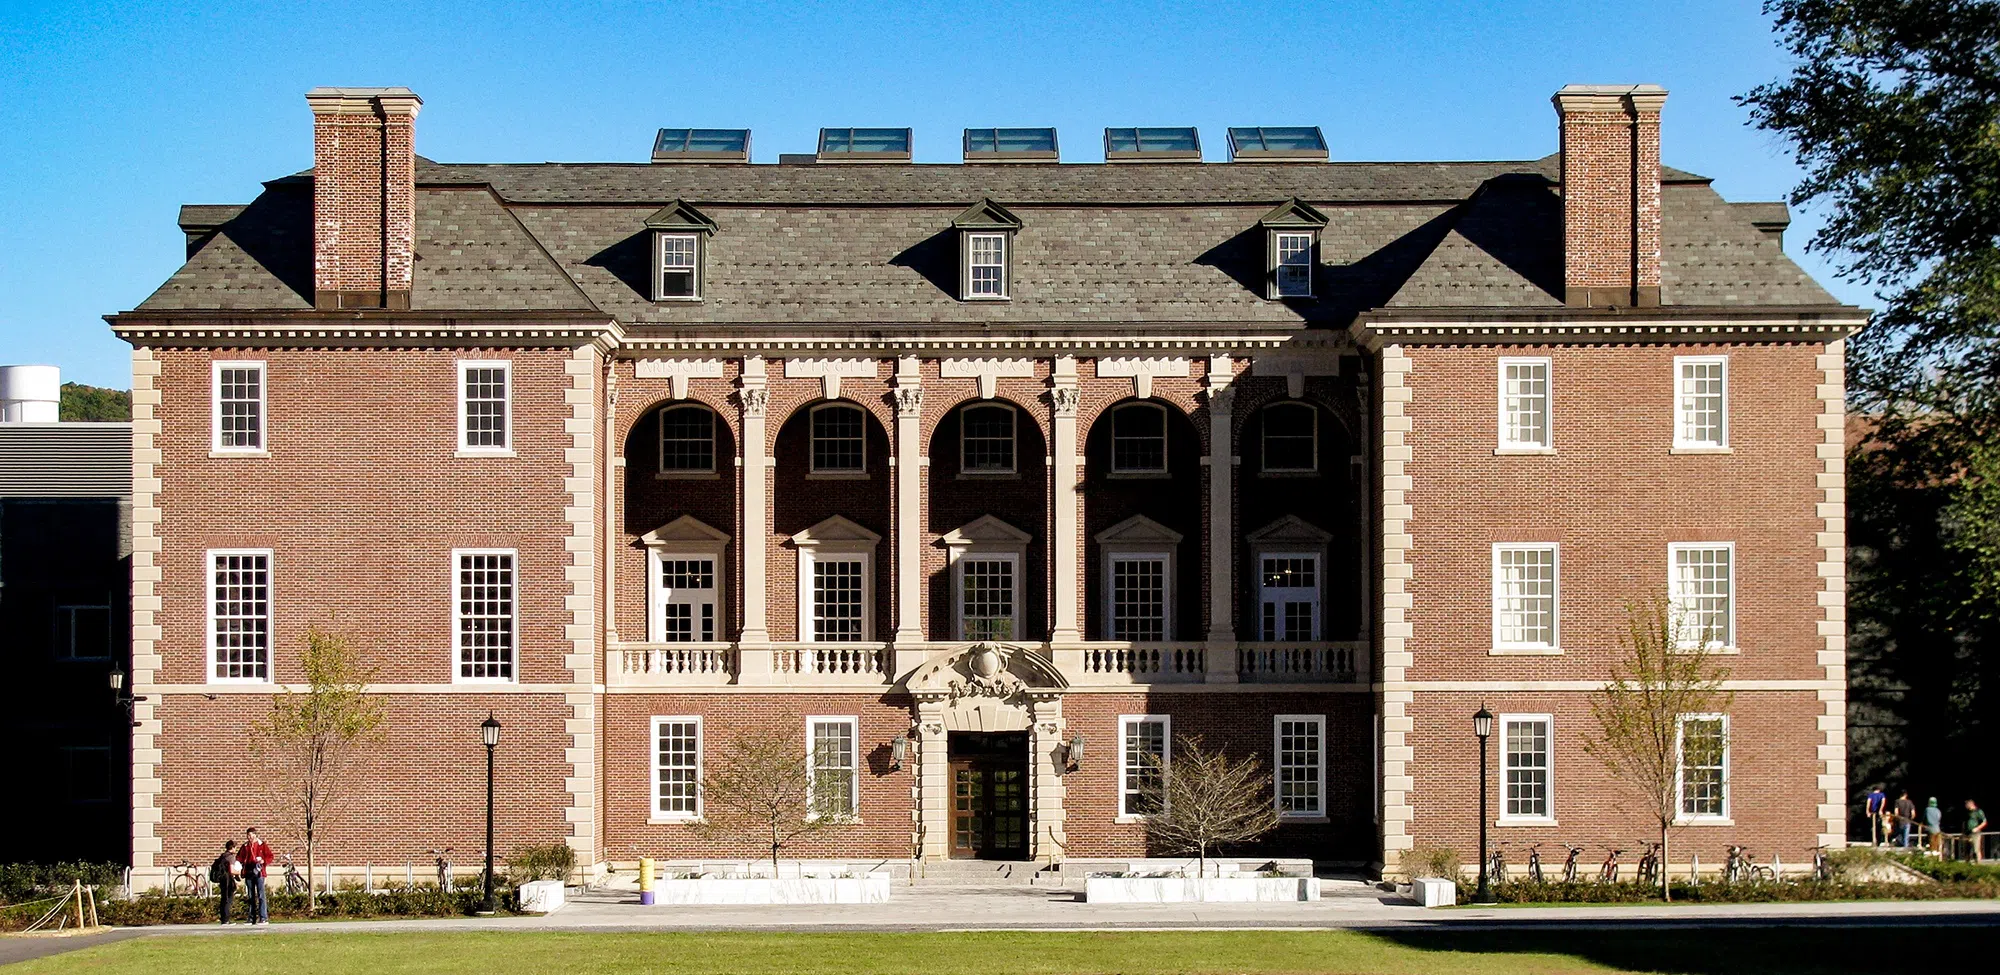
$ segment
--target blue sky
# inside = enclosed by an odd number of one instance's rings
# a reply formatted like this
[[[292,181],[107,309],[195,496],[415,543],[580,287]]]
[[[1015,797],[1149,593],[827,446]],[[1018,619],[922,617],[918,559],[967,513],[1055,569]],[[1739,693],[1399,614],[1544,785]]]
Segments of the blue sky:
[[[1658,82],[1670,89],[1663,134],[1667,164],[1709,175],[1730,200],[1781,199],[1799,175],[1773,137],[1747,128],[1732,97],[1787,70],[1767,21],[1752,2],[1596,2],[980,3],[891,4],[675,2],[461,4],[305,2],[55,3],[11,0],[0,16],[0,363],[54,362],[71,381],[127,387],[128,347],[112,338],[99,316],[133,307],[177,267],[185,254],[175,218],[179,204],[248,202],[263,181],[311,166],[310,118],[302,93],[314,85],[407,85],[424,97],[417,151],[440,161],[643,161],[658,126],[751,127],[758,161],[812,149],[819,125],[910,125],[918,161],[954,161],[964,126],[1057,125],[1069,160],[1099,159],[1104,125],[1197,124],[1213,157],[1229,124],[1320,124],[1336,160],[1529,159],[1555,151],[1556,127],[1548,96],[1564,83]],[[1802,255],[1813,217],[1801,213],[1787,248],[1825,280],[1824,263]],[[1869,304],[1865,290],[1827,280],[1842,300]]]

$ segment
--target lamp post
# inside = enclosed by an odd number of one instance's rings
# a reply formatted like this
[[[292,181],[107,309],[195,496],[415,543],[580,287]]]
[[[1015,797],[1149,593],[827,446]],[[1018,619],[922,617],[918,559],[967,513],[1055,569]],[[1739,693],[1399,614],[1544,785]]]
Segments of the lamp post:
[[[1493,715],[1483,705],[1473,718],[1474,727],[1479,749],[1479,863],[1478,884],[1473,903],[1478,904],[1495,904],[1490,885],[1488,853],[1488,741],[1492,731]]]
[[[108,684],[114,696],[114,702],[125,710],[130,726],[138,727],[136,719],[136,704],[147,700],[147,696],[130,694],[125,687],[127,675],[122,669],[114,665],[114,669],[108,674]]]
[[[494,784],[495,750],[499,741],[501,726],[489,710],[489,716],[481,725],[481,734],[487,757],[487,806],[484,886],[484,906],[481,914],[497,914],[494,867],[495,826],[494,805]]]

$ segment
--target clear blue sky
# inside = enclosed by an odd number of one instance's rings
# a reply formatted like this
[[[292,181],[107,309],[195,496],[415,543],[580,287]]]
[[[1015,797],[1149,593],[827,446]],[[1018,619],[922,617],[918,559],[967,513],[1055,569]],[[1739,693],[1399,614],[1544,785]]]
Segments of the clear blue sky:
[[[1731,97],[1782,73],[1788,64],[1754,2],[1377,2],[1205,3],[987,2],[922,4],[569,2],[462,4],[303,2],[69,3],[10,0],[0,21],[0,363],[57,363],[68,380],[127,387],[130,357],[99,316],[133,307],[178,266],[185,252],[175,220],[178,204],[248,202],[264,181],[311,166],[310,117],[302,94],[313,85],[409,85],[426,100],[418,125],[417,151],[440,161],[644,161],[658,126],[751,127],[758,161],[812,149],[819,125],[911,125],[918,161],[955,161],[964,126],[1058,125],[1070,160],[1099,159],[1104,125],[1196,124],[1213,156],[1227,124],[1320,124],[1337,160],[1506,159],[1541,157],[1557,145],[1550,93],[1565,83],[1659,82],[1671,91],[1663,127],[1667,163],[1710,176],[1730,200],[1782,199],[1798,175],[1775,139],[1750,129]],[[1787,239],[1797,258],[1814,221],[1803,213]],[[1842,300],[1868,304],[1865,291],[1828,281]]]

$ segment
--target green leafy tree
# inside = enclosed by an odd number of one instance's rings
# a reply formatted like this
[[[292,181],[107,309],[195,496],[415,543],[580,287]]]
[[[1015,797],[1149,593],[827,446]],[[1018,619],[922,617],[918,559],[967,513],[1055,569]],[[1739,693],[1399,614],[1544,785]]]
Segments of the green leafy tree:
[[[1715,664],[1712,651],[1701,641],[1683,641],[1681,622],[1665,601],[1656,597],[1627,605],[1625,630],[1620,639],[1622,659],[1614,666],[1611,679],[1591,700],[1597,730],[1585,743],[1585,751],[1599,759],[1610,773],[1638,795],[1646,813],[1657,826],[1661,850],[1659,878],[1663,898],[1670,899],[1668,873],[1670,829],[1681,816],[1681,765],[1713,765],[1727,742],[1719,736],[1683,735],[1683,716],[1727,711],[1732,696],[1721,688],[1728,672]]]
[[[1197,856],[1197,885],[1206,877],[1206,859],[1219,848],[1255,842],[1274,830],[1280,823],[1273,798],[1271,772],[1255,757],[1235,761],[1219,748],[1209,751],[1197,737],[1177,737],[1169,766],[1162,774],[1149,777],[1142,793],[1151,812],[1144,823],[1150,845],[1164,852]]]
[[[733,739],[727,752],[704,777],[701,788],[701,818],[694,823],[696,833],[705,838],[753,842],[768,851],[775,875],[782,850],[799,839],[844,827],[852,822],[851,800],[844,790],[821,789],[816,796],[808,770],[803,735],[766,729],[749,731]]]
[[[281,693],[274,698],[271,712],[254,727],[254,747],[259,754],[271,756],[280,790],[304,829],[307,878],[314,877],[317,829],[334,809],[352,773],[368,753],[368,746],[380,742],[385,715],[380,701],[364,692],[373,672],[363,667],[360,651],[344,636],[315,627],[307,629],[302,660],[306,689]],[[308,882],[308,908],[315,903],[314,886]]]
[[[103,422],[129,421],[131,415],[129,391],[96,387],[77,383],[65,383],[60,387],[59,418],[64,421]]]

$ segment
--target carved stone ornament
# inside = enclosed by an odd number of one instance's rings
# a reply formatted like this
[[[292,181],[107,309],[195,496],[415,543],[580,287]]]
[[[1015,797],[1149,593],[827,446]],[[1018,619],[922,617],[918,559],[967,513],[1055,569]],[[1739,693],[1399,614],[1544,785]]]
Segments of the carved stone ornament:
[[[749,387],[739,391],[745,417],[759,418],[765,416],[768,403],[768,390],[760,387]]]
[[[981,697],[1005,700],[1015,697],[1026,689],[1025,681],[1006,670],[1010,654],[1003,654],[1002,648],[993,644],[978,644],[968,649],[963,655],[964,677],[947,680],[948,699],[952,701],[970,697]]]
[[[897,416],[902,417],[915,417],[921,414],[923,395],[922,387],[912,386],[899,386],[892,390]]]
[[[1080,391],[1075,386],[1057,386],[1049,390],[1054,413],[1058,416],[1068,416],[1072,417],[1077,414],[1080,398]]]
[[[1223,414],[1231,412],[1236,393],[1234,388],[1229,385],[1219,387],[1210,387],[1207,392],[1210,413]]]

